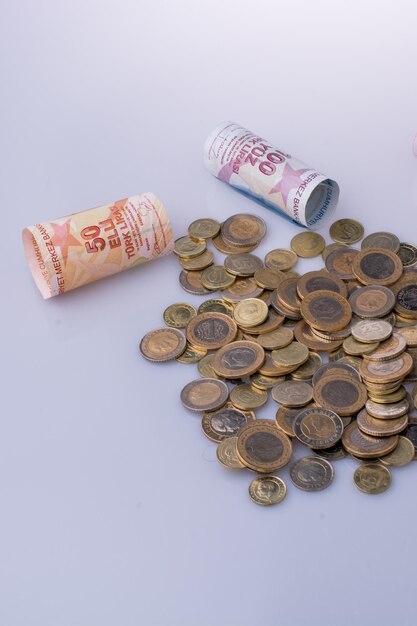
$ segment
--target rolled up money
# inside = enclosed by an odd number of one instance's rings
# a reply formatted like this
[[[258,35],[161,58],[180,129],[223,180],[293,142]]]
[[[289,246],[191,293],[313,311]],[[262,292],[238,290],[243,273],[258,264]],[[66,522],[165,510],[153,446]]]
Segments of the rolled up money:
[[[243,127],[233,122],[224,122],[215,128],[206,140],[204,147],[204,155],[205,165],[213,175],[260,202],[265,207],[288,216],[297,223],[314,230],[322,226],[336,208],[339,195],[338,183],[275,147],[270,143]]]
[[[148,192],[41,224],[25,228],[22,233],[24,248],[33,277],[43,297],[50,298],[102,278],[173,252],[174,239],[168,215],[160,200],[152,193]]]

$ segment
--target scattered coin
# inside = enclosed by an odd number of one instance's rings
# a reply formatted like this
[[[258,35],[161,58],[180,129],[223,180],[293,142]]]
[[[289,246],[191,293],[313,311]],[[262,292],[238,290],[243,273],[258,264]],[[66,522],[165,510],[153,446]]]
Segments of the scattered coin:
[[[293,331],[289,328],[283,327],[282,326],[271,332],[264,334],[259,335],[256,340],[264,349],[272,350],[286,347],[293,341],[294,335]]]
[[[202,421],[202,428],[205,435],[211,440],[216,442],[220,442],[227,438],[236,436],[242,426],[255,420],[255,415],[251,412],[238,410],[228,401],[224,406],[217,410],[209,412],[203,414]]]
[[[265,321],[268,315],[268,306],[262,301],[256,298],[248,298],[237,303],[234,309],[233,315],[236,322],[239,326],[250,328],[250,327],[259,325]]]
[[[377,248],[386,249],[395,253],[397,253],[400,247],[400,242],[398,238],[394,234],[386,232],[379,232],[368,235],[362,242],[361,247],[362,249],[373,248]]]
[[[343,423],[340,417],[333,411],[318,406],[301,410],[294,421],[293,427],[295,435],[299,441],[311,448],[318,449],[323,449],[331,447],[337,443],[341,437],[343,432]]]
[[[336,243],[332,243],[327,245],[326,246],[322,252],[322,257],[325,262],[327,258],[331,252],[348,247],[344,244]]]
[[[350,365],[345,363],[335,362],[330,362],[323,365],[314,373],[312,382],[314,387],[322,377],[326,374],[331,374],[344,372],[342,373],[355,379],[360,382],[360,377],[356,369]]]
[[[298,407],[302,407],[310,403],[313,398],[313,388],[308,383],[301,381],[291,381],[280,382],[272,388],[272,398],[278,403],[284,406],[293,408]]]
[[[345,280],[350,280],[355,278],[352,269],[352,264],[355,257],[359,254],[358,250],[344,246],[344,247],[333,250],[327,257],[325,260],[325,264],[326,268],[330,273],[335,275],[339,278]]]
[[[345,449],[351,454],[356,457],[366,459],[377,458],[389,453],[394,450],[398,443],[398,435],[387,437],[374,437],[363,433],[358,427],[355,421],[345,427],[342,437],[342,443]]]
[[[366,359],[374,361],[383,361],[398,357],[404,352],[407,346],[406,340],[402,334],[396,331],[386,340],[381,343],[377,349],[371,352],[371,354],[366,355]]]
[[[296,263],[298,258],[296,253],[292,250],[284,249],[274,249],[267,253],[265,257],[264,261],[266,268],[282,271],[290,270]]]
[[[233,306],[228,302],[222,299],[208,299],[201,303],[198,309],[198,314],[210,312],[221,313],[225,314],[231,317],[233,316]]]
[[[392,326],[388,322],[378,319],[372,319],[368,320],[360,320],[352,324],[351,331],[353,338],[360,342],[367,343],[371,343],[383,341],[389,338],[392,332]]]
[[[249,327],[239,326],[245,333],[252,335],[258,335],[257,340],[260,336],[271,333],[279,328],[285,319],[284,316],[278,314],[272,309],[270,309],[266,318],[263,323],[253,326]]]
[[[362,318],[376,318],[383,317],[391,312],[395,304],[395,297],[393,293],[389,288],[379,285],[361,286],[353,292],[349,298],[349,303],[354,314]]]
[[[305,491],[313,492],[322,490],[328,487],[332,482],[334,475],[334,471],[332,465],[325,459],[318,457],[308,456],[297,460],[290,468],[290,476],[293,483],[296,487]]]
[[[395,449],[390,453],[380,458],[379,460],[382,464],[395,467],[400,467],[406,465],[415,459],[415,449],[413,443],[409,439],[405,437],[400,435],[398,438],[398,443]]]
[[[244,410],[253,410],[259,408],[265,404],[268,399],[268,395],[266,391],[255,387],[252,384],[238,384],[230,391],[230,399],[233,405],[238,408]]]
[[[188,324],[191,319],[197,315],[195,307],[187,303],[176,303],[171,305],[166,308],[163,314],[163,318],[166,324],[173,327],[178,328],[185,328]]]
[[[188,232],[189,236],[194,239],[204,239],[202,240],[210,239],[214,237],[219,233],[220,229],[220,224],[217,220],[210,218],[201,218],[194,221],[189,225]]]
[[[314,399],[318,405],[335,412],[340,416],[347,416],[355,414],[365,405],[367,398],[366,386],[349,376],[342,373],[326,374],[317,382],[314,388]]]
[[[224,405],[228,401],[229,391],[227,386],[224,382],[217,379],[205,378],[201,378],[188,383],[181,392],[181,401],[185,407],[192,411],[199,412],[214,411]]]
[[[397,299],[395,307],[395,312],[407,318],[417,321],[417,281],[412,283],[408,283],[401,287],[397,293]]]
[[[284,376],[280,377],[273,377],[261,375],[259,372],[251,376],[251,384],[258,389],[265,390],[272,389],[278,382],[282,382],[285,378]]]
[[[163,328],[154,330],[145,334],[140,343],[140,351],[145,359],[154,362],[163,362],[175,359],[185,351],[186,347],[186,339],[184,335],[180,330],[173,328]]]
[[[348,218],[338,220],[331,225],[329,232],[331,238],[336,242],[346,244],[353,244],[361,240],[364,235],[364,228],[358,221]]]
[[[180,264],[184,270],[195,271],[202,270],[213,264],[214,258],[213,253],[209,250],[205,250],[203,253],[195,257],[188,259],[183,258],[179,257]]]
[[[297,291],[300,298],[303,298],[310,293],[320,290],[333,291],[341,295],[346,298],[347,296],[347,289],[345,283],[336,276],[332,276],[329,272],[321,270],[322,271],[312,271],[305,274],[297,281]]]
[[[329,331],[339,331],[346,327],[349,323],[352,316],[352,312],[348,301],[338,293],[331,291],[323,290],[319,290],[305,296],[301,303],[301,312],[304,318],[311,326],[320,330]]]
[[[199,256],[201,254],[206,250],[206,243],[204,242],[196,241],[187,236],[185,236],[176,240],[174,244],[174,253],[181,258],[188,259]]]
[[[386,361],[371,361],[367,359],[362,361],[359,368],[359,371],[362,378],[372,383],[388,383],[393,381],[402,380],[413,368],[413,358],[406,352],[397,357]]]
[[[279,365],[286,367],[299,366],[306,362],[309,357],[309,351],[306,346],[293,340],[288,346],[272,351],[272,355],[273,361]]]
[[[186,330],[187,340],[194,346],[205,349],[216,349],[226,345],[235,339],[237,332],[237,326],[235,321],[227,315],[220,313],[203,313],[199,314],[190,320]]]
[[[263,289],[273,290],[277,288],[280,283],[286,278],[287,278],[284,272],[275,269],[269,268],[265,268],[261,267],[254,272],[254,278],[259,287]]]
[[[256,271],[263,267],[263,263],[259,257],[249,253],[243,253],[239,254],[233,254],[226,257],[224,261],[224,268],[231,274],[242,277],[250,277],[254,275]]]
[[[214,358],[214,354],[208,354],[198,361],[197,366],[199,372],[202,377],[207,378],[217,378],[217,374],[215,373],[212,365]]]
[[[263,348],[254,342],[244,340],[242,341],[235,341],[220,348],[216,353],[213,363],[213,369],[218,375],[228,379],[235,379],[244,377],[255,373],[262,365],[265,358],[265,354]]]
[[[402,261],[403,267],[411,267],[417,263],[417,247],[409,243],[401,242],[399,249],[397,253],[401,261]]]
[[[176,361],[183,364],[187,364],[196,363],[202,359],[203,357],[207,355],[207,350],[201,349],[191,345],[187,341],[187,345],[185,350],[180,356],[176,357]]]
[[[379,419],[385,419],[385,420],[398,418],[404,415],[408,412],[409,406],[409,401],[405,398],[395,403],[382,404],[368,399],[365,405],[365,408],[368,414],[373,417]]]
[[[313,375],[322,364],[322,359],[320,355],[313,352],[309,352],[309,357],[305,363],[300,366],[291,374],[291,378],[295,380],[308,380],[312,379]]]
[[[301,408],[290,408],[281,406],[276,413],[275,419],[278,428],[291,438],[295,437],[294,426],[294,422],[296,418],[300,412]]]
[[[205,295],[210,293],[210,290],[206,289],[202,283],[201,280],[202,271],[188,271],[184,270],[180,272],[179,280],[180,284],[185,291],[194,295]]]
[[[355,470],[354,479],[355,484],[360,491],[369,494],[378,494],[387,490],[391,483],[391,472],[385,467],[378,463],[364,463]]]
[[[240,469],[244,467],[244,466],[239,459],[237,452],[237,436],[232,436],[227,438],[220,442],[217,448],[216,453],[218,459],[221,464],[230,469]]]
[[[327,460],[332,461],[339,460],[346,457],[347,453],[343,446],[340,441],[331,447],[326,449],[311,449],[314,453]]]
[[[402,328],[398,329],[398,333],[404,337],[406,341],[407,346],[410,347],[417,347],[417,327],[409,327],[411,328],[404,327],[406,328]]]
[[[268,473],[276,470],[286,465],[290,461],[292,450],[292,445],[290,439],[278,429],[274,422],[267,420],[258,420],[244,426],[239,431],[237,444],[238,456],[245,466],[260,473]]]
[[[343,348],[346,354],[351,355],[360,355],[364,356],[374,352],[378,348],[380,344],[379,342],[373,342],[365,343],[357,340],[353,337],[349,336],[343,342]]]
[[[400,258],[394,253],[387,249],[379,248],[366,248],[357,254],[352,262],[352,271],[359,281],[367,285],[380,285],[387,286],[392,284],[399,280],[403,272],[403,268]]]
[[[408,421],[408,415],[404,415],[401,417],[390,419],[378,419],[369,415],[365,409],[362,409],[357,416],[357,425],[363,433],[377,437],[385,437],[399,434],[407,427]]]
[[[201,277],[201,281],[204,287],[210,290],[214,290],[225,289],[229,287],[234,283],[236,279],[236,275],[229,274],[223,266],[215,265],[211,265],[202,271]]]
[[[240,246],[232,245],[226,242],[220,234],[213,238],[212,242],[216,249],[225,254],[239,254],[243,252],[251,252],[257,247],[258,243],[252,245],[244,246]]]
[[[304,320],[299,321],[294,328],[294,334],[297,341],[312,350],[323,352],[332,352],[341,346],[344,340],[331,340],[318,336]]]
[[[221,226],[221,234],[224,241],[229,245],[242,246],[254,245],[259,243],[266,233],[266,225],[263,219],[259,218],[258,216],[247,214],[236,214],[225,220]]]
[[[249,494],[252,500],[258,505],[267,506],[280,503],[285,498],[286,492],[286,486],[284,482],[281,478],[274,476],[261,476],[252,480],[249,487]]]
[[[326,244],[324,239],[320,234],[310,231],[306,231],[298,234],[293,237],[290,244],[292,249],[299,257],[310,258],[317,256],[324,250]]]

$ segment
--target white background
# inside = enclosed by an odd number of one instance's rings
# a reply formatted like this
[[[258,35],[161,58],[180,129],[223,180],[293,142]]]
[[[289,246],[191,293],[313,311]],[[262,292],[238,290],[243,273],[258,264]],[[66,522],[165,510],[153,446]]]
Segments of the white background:
[[[243,210],[258,214],[268,221],[268,234],[258,252],[288,245],[297,228],[241,196],[209,175],[202,166],[202,143],[211,129],[226,118],[240,123],[340,182],[341,197],[336,216],[361,218],[367,232],[392,229],[403,240],[416,243],[417,163],[410,150],[417,125],[415,2],[243,1],[2,1],[0,22],[1,113],[1,197],[2,381],[0,431],[0,626],[195,626],[312,625],[415,624],[416,500],[417,465],[395,470],[392,489],[375,498],[356,492],[352,479],[354,460],[335,462],[336,478],[329,490],[312,495],[297,491],[288,480],[288,497],[280,506],[264,509],[253,504],[246,493],[252,474],[229,472],[215,461],[215,447],[200,432],[199,418],[180,406],[179,390],[197,375],[196,365],[153,365],[138,357],[138,342],[145,332],[162,324],[162,310],[174,301],[201,302],[178,287],[178,262],[172,256],[45,302],[29,276],[19,234],[23,227],[152,189],[166,204],[177,237],[185,233],[189,221],[202,216],[225,217]],[[276,408],[270,403],[258,416],[273,418]],[[302,271],[321,265],[317,260],[297,266]]]

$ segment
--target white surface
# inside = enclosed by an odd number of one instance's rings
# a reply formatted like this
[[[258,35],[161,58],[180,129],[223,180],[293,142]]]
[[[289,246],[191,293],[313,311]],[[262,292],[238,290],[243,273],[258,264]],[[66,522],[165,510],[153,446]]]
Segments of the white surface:
[[[313,625],[415,624],[416,494],[417,465],[395,470],[392,490],[376,498],[363,495],[352,486],[353,461],[335,462],[336,480],[324,493],[304,494],[289,485],[285,503],[267,510],[253,505],[246,494],[251,474],[229,472],[214,461],[214,446],[200,434],[199,419],[181,407],[178,396],[183,385],[196,376],[196,366],[150,364],[138,357],[137,342],[146,331],[162,324],[162,310],[173,301],[200,302],[177,285],[178,264],[170,257],[46,302],[42,300],[27,269],[20,239],[21,227],[151,189],[167,204],[177,237],[196,216],[225,217],[241,210],[256,213],[268,220],[269,233],[258,253],[287,244],[298,229],[213,179],[202,167],[202,144],[210,129],[225,118],[240,122],[340,182],[341,198],[336,216],[360,217],[367,230],[394,230],[402,240],[416,242],[417,164],[411,153],[417,124],[415,3],[266,2],[56,1],[3,2],[0,30],[2,243],[1,250],[3,387],[0,438],[0,624],[6,626],[100,626],[121,625],[194,626]],[[258,415],[273,417],[276,408],[271,404]]]

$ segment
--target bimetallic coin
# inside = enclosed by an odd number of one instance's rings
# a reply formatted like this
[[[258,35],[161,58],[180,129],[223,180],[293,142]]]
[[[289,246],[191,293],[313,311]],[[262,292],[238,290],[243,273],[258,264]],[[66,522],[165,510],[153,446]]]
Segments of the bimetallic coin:
[[[254,244],[255,245],[241,246],[231,245],[224,240],[220,233],[219,235],[213,238],[212,242],[216,249],[223,253],[227,255],[232,254],[239,254],[243,252],[251,252],[257,247],[258,243]]]
[[[417,456],[417,423],[410,423],[406,430],[404,434],[404,436],[412,442],[414,446]]]
[[[290,408],[282,406],[278,410],[276,414],[275,420],[278,428],[290,437],[295,438],[294,425],[295,420],[300,412],[301,408]]]
[[[233,436],[227,438],[220,442],[217,448],[216,453],[218,459],[221,464],[230,469],[240,469],[244,467],[239,458],[237,454],[237,436]]]
[[[311,258],[319,255],[324,249],[326,244],[324,239],[320,234],[309,231],[305,231],[294,236],[290,242],[291,248],[299,257],[306,258]]]
[[[212,365],[214,358],[215,354],[208,354],[198,361],[197,366],[199,372],[202,377],[207,378],[217,378],[217,374],[214,371]]]
[[[277,364],[286,367],[298,367],[307,361],[309,357],[309,351],[306,346],[296,341],[292,341],[288,346],[272,351],[272,359]]]
[[[412,366],[410,370],[406,376],[404,380],[404,383],[412,383],[417,382],[417,349],[415,348],[408,348],[408,354],[410,357],[412,361]]]
[[[410,347],[417,347],[417,327],[413,326],[413,327],[406,328],[408,327],[400,328],[398,329],[398,333],[404,337],[406,341],[407,346]]]
[[[249,277],[254,275],[256,271],[263,267],[263,261],[258,257],[248,253],[243,253],[239,254],[233,254],[226,257],[224,261],[225,269],[231,274],[242,277]]]
[[[388,420],[398,418],[406,414],[409,409],[409,402],[407,398],[403,398],[403,399],[395,403],[382,404],[368,399],[365,405],[366,412],[371,416],[380,420]]]
[[[392,332],[392,325],[385,321],[378,319],[372,319],[368,320],[360,320],[352,324],[351,331],[353,338],[360,342],[366,343],[370,343],[383,341],[389,338]]]
[[[377,232],[369,235],[362,241],[361,246],[362,250],[369,248],[377,248],[386,249],[395,253],[397,253],[400,247],[400,242],[397,236],[391,233],[385,232]]]
[[[328,487],[332,482],[334,475],[334,471],[332,465],[325,459],[318,457],[309,456],[299,459],[290,466],[290,476],[293,483],[296,487],[304,491],[313,492],[322,490]]]
[[[210,290],[206,289],[203,285],[201,281],[202,271],[190,271],[182,270],[180,274],[179,279],[180,284],[185,291],[194,295],[205,295],[210,293]]]
[[[214,411],[224,405],[228,401],[229,391],[227,385],[222,381],[213,378],[200,378],[189,383],[181,390],[181,400],[184,406],[191,411],[198,412]]]
[[[395,297],[393,293],[389,288],[379,285],[361,286],[353,292],[349,298],[349,303],[354,314],[362,318],[376,318],[383,317],[391,312],[395,304]]]
[[[236,409],[229,401],[221,408],[215,411],[204,413],[202,419],[202,428],[205,435],[212,441],[219,442],[224,440],[229,437],[233,437],[237,435],[241,427],[246,424],[255,420],[255,415],[251,412],[246,412]]]
[[[187,259],[199,256],[201,254],[206,250],[206,243],[202,242],[196,241],[187,236],[185,236],[176,240],[174,244],[174,253],[178,256]]]
[[[189,322],[186,332],[188,342],[197,347],[205,349],[216,349],[228,344],[235,339],[237,332],[237,326],[234,320],[227,315],[213,312],[214,313],[205,313],[199,314]]]
[[[291,374],[291,378],[295,380],[311,380],[314,374],[322,364],[322,359],[320,355],[310,351],[308,360],[304,364],[299,367]]]
[[[196,257],[189,259],[184,259],[180,257],[179,258],[180,263],[183,269],[190,271],[202,270],[206,268],[212,264],[214,259],[213,253],[209,250],[205,250],[204,252]]]
[[[258,244],[262,239],[266,233],[266,225],[263,219],[255,215],[247,214],[236,214],[225,220],[221,226],[221,234],[224,241],[230,245],[241,246],[245,246]]]
[[[289,366],[285,366],[277,364],[273,359],[270,352],[265,352],[265,360],[263,364],[258,371],[261,375],[275,377],[280,377],[290,373],[299,367],[297,365]]]
[[[367,359],[362,361],[359,368],[359,373],[363,379],[372,383],[389,383],[395,381],[402,380],[413,368],[413,359],[406,351],[398,357],[385,361],[371,361]]]
[[[415,321],[417,320],[417,281],[405,284],[397,291],[395,309],[396,312],[403,317],[411,319]]]
[[[291,250],[285,249],[274,249],[267,253],[265,257],[264,261],[266,268],[268,268],[282,271],[289,270],[296,264],[298,258],[295,252]]]
[[[331,238],[336,242],[346,244],[353,244],[361,240],[364,235],[364,228],[358,221],[348,218],[344,218],[338,220],[331,225],[329,232]]]
[[[381,343],[378,348],[370,354],[366,356],[367,359],[373,361],[382,361],[391,359],[400,356],[405,350],[407,346],[405,338],[397,331],[395,331],[390,338]]]
[[[293,311],[299,314],[301,301],[297,292],[298,278],[288,278],[283,280],[275,291],[272,295],[272,297],[275,297],[280,305]]]
[[[331,253],[336,250],[341,250],[339,249],[348,247],[344,244],[336,243],[332,243],[327,245],[326,246],[322,252],[322,257],[325,262],[326,260],[330,253]]]
[[[399,258],[394,252],[381,248],[370,248],[363,250],[356,255],[352,263],[352,270],[357,279],[365,285],[382,285],[387,286],[392,284],[399,280],[403,272],[403,267]]]
[[[230,399],[233,405],[239,409],[246,410],[251,410],[259,408],[267,402],[268,398],[267,392],[254,387],[250,384],[241,384],[235,386],[230,393]]]
[[[301,312],[307,323],[318,330],[329,331],[338,331],[344,329],[350,322],[352,315],[352,310],[347,300],[338,293],[332,291],[320,290],[305,296],[301,303]]]
[[[285,378],[284,376],[280,377],[276,377],[264,376],[258,372],[251,377],[251,382],[252,386],[258,389],[265,390],[272,389],[278,382],[282,382]]]
[[[248,298],[237,303],[233,313],[234,319],[239,326],[248,328],[259,325],[265,321],[268,315],[268,306],[262,301],[256,298]]]
[[[324,269],[319,271],[312,271],[305,274],[298,280],[297,287],[297,291],[300,298],[303,298],[310,293],[320,290],[333,291],[341,295],[346,298],[347,296],[347,289],[345,283],[336,276],[332,275]]]
[[[202,359],[203,357],[207,355],[207,350],[201,349],[191,345],[187,341],[187,345],[185,350],[180,356],[176,358],[176,361],[183,364],[187,364],[196,363]]]
[[[245,377],[255,373],[263,364],[265,357],[264,349],[256,343],[244,340],[234,342],[224,346],[217,351],[213,363],[213,368],[218,375],[228,379],[235,379]]]
[[[163,328],[154,330],[145,334],[140,343],[139,349],[145,359],[154,362],[165,362],[176,358],[184,352],[186,348],[186,339],[184,335],[180,330],[173,328]]]
[[[343,248],[336,249],[329,254],[325,260],[325,264],[326,268],[330,273],[335,275],[339,278],[345,280],[350,280],[355,278],[352,269],[352,264],[355,257],[359,254],[358,250],[344,246]]]
[[[220,229],[220,224],[217,220],[210,218],[201,218],[194,221],[189,225],[188,229],[188,233],[191,238],[196,239],[204,239],[202,240],[210,239],[214,237],[219,233]]]
[[[395,467],[399,467],[404,466],[414,460],[415,456],[415,451],[413,443],[410,440],[403,436],[398,436],[398,443],[395,449],[390,453],[379,459],[382,464]]]
[[[285,498],[286,492],[286,486],[284,482],[281,478],[274,476],[261,476],[252,480],[249,486],[249,494],[252,500],[257,504],[263,506],[267,506],[280,503]]]
[[[281,405],[293,408],[302,407],[310,403],[313,398],[313,390],[310,384],[302,381],[297,381],[292,380],[288,381],[282,382],[274,386],[272,390],[272,399]]]
[[[341,373],[325,374],[314,386],[314,399],[317,404],[330,410],[335,412],[340,416],[349,416],[355,414],[365,405],[367,398],[367,391],[364,385],[348,375]]]
[[[290,460],[292,452],[292,445],[290,439],[278,429],[274,422],[267,420],[256,420],[255,422],[246,425],[241,428],[238,435],[237,449],[239,457],[246,467],[260,473],[267,473],[279,469],[287,464]]]
[[[204,270],[201,275],[201,281],[204,287],[210,290],[214,290],[225,289],[231,286],[236,280],[236,276],[229,274],[223,266],[216,265],[212,265]]]
[[[187,303],[176,303],[171,305],[166,308],[163,314],[163,318],[166,324],[172,327],[179,328],[185,328],[188,324],[191,319],[197,315],[195,307]]]
[[[208,299],[201,303],[198,309],[198,314],[210,312],[222,313],[228,315],[229,317],[233,317],[233,306],[225,300],[221,299]]]
[[[309,447],[316,449],[323,449],[331,447],[339,441],[343,432],[343,423],[340,417],[333,411],[320,407],[304,408],[296,418],[293,426],[295,435],[297,439]]]
[[[313,376],[312,382],[314,387],[322,377],[326,374],[341,373],[342,371],[344,375],[347,375],[355,379],[360,382],[360,377],[356,369],[350,365],[345,363],[335,362],[331,362],[321,366]]]
[[[357,488],[361,491],[368,494],[378,494],[387,490],[391,483],[391,472],[385,467],[378,463],[364,463],[355,470],[354,477],[354,481]]]
[[[312,350],[323,352],[333,352],[342,345],[343,339],[337,340],[331,340],[318,336],[313,332],[311,327],[303,320],[299,321],[294,328],[295,339],[300,343],[303,344]]]
[[[246,334],[264,336],[262,335],[268,334],[276,330],[280,327],[284,320],[284,316],[277,314],[273,309],[268,311],[268,314],[264,322],[255,326],[247,327],[242,326],[240,327]]]
[[[271,332],[264,334],[259,335],[256,340],[264,349],[272,350],[286,347],[293,341],[294,335],[293,331],[289,328],[283,327],[282,326]]]
[[[403,267],[411,267],[417,263],[417,247],[409,243],[401,242],[399,249],[397,253],[401,261],[402,261]]]
[[[254,279],[255,278],[237,278],[233,285],[227,289],[222,292],[222,295],[225,300],[231,302],[237,302],[249,298],[256,298],[260,297],[263,292],[262,288],[259,287]]]
[[[277,288],[280,282],[288,277],[281,271],[275,269],[265,268],[261,267],[255,271],[254,278],[259,287],[263,289],[273,290]]]
[[[387,437],[375,437],[364,434],[358,427],[355,420],[344,429],[342,439],[342,443],[347,452],[358,458],[377,458],[391,452],[398,445],[398,435]]]
[[[407,427],[408,421],[408,415],[404,415],[400,417],[386,420],[387,419],[378,419],[371,416],[367,413],[366,409],[362,409],[357,416],[357,425],[363,433],[377,437],[385,437],[399,434],[401,432]]]

